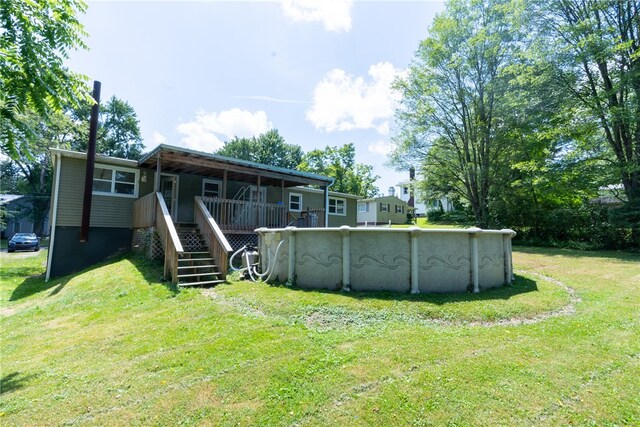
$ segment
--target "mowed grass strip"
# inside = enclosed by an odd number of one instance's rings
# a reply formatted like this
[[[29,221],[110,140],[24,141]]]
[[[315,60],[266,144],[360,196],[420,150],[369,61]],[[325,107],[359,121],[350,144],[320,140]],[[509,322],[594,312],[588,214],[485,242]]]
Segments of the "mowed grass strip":
[[[2,391],[0,425],[49,425],[62,424],[311,425],[340,423],[347,425],[412,425],[449,424],[478,425],[639,424],[640,420],[640,259],[637,255],[517,248],[513,258],[519,275],[514,286],[477,295],[434,295],[346,294],[308,291],[236,281],[210,290],[176,289],[160,279],[160,266],[134,258],[118,258],[81,273],[45,283],[42,276],[45,252],[31,256],[0,255]],[[508,323],[509,319],[532,318],[559,310],[571,301],[565,289],[542,277],[557,279],[573,289],[580,299],[573,314],[545,318],[529,323]]]

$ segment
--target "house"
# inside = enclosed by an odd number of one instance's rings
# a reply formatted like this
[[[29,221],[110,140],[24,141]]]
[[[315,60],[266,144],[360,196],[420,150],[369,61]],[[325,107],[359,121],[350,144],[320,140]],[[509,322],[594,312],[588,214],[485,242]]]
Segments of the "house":
[[[5,209],[8,214],[6,218],[6,223],[1,232],[2,239],[10,239],[16,233],[30,233],[34,232],[34,223],[29,214],[32,208],[32,205],[29,196],[21,195],[14,195],[4,194],[0,196],[0,205]],[[48,229],[48,218],[45,218],[44,226],[45,234]]]
[[[332,178],[310,173],[270,166],[162,144],[137,161],[96,155],[93,175],[88,233],[87,239],[83,238],[84,181],[88,163],[86,153],[57,149],[51,149],[54,175],[51,214],[51,237],[46,278],[55,277],[82,269],[121,251],[133,248],[164,258],[164,275],[180,285],[206,284],[224,280],[230,252],[248,243],[257,243],[257,237],[254,230],[261,227],[277,228],[289,226],[335,226],[356,224],[356,196],[330,192]]]
[[[394,195],[359,200],[357,206],[357,219],[358,225],[366,225],[403,224],[407,223],[407,214],[409,210],[408,204]]]
[[[415,180],[411,179],[408,181],[404,181],[397,184],[398,192],[398,197],[402,200],[406,202],[411,206],[412,202],[415,210],[415,217],[426,217],[429,212],[442,209],[445,212],[450,212],[454,210],[453,202],[448,197],[444,196],[437,199],[433,199],[427,200],[418,186],[416,186]]]

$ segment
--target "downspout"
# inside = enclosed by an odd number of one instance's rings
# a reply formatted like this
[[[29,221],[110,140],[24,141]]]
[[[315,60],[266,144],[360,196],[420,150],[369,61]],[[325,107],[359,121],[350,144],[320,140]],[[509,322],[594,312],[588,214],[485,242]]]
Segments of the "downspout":
[[[48,255],[47,268],[46,272],[45,281],[49,282],[53,255],[55,238],[57,221],[58,200],[59,192],[60,181],[61,165],[61,154],[58,153],[56,156],[56,163],[55,186],[53,192],[52,209],[51,232],[48,251]]]
[[[335,184],[335,180],[336,179],[332,178],[331,183],[326,186],[325,189],[325,228],[329,227],[329,209],[328,211],[329,203],[329,187],[330,187]]]

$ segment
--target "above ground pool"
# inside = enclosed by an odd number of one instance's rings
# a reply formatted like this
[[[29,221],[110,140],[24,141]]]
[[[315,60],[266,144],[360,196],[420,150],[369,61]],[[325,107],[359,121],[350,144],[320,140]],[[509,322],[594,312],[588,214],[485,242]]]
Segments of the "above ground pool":
[[[258,229],[261,266],[263,272],[272,267],[273,273],[269,275],[273,281],[288,282],[302,288],[352,291],[389,291],[419,293],[475,292],[512,283],[512,261],[511,240],[516,233],[511,230],[484,230],[477,228],[459,229],[383,228],[355,228],[344,226],[339,228],[312,228]]]

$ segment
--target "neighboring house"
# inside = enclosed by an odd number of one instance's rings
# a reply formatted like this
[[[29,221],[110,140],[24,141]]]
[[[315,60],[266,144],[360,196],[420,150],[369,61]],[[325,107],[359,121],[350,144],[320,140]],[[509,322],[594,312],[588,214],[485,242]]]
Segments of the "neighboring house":
[[[7,211],[8,215],[6,219],[6,224],[1,231],[1,235],[3,239],[9,239],[16,233],[30,233],[34,232],[34,224],[28,213],[31,209],[31,202],[28,196],[20,195],[13,195],[5,194],[0,196],[0,205]],[[48,232],[48,218],[46,218],[44,224],[44,233]]]
[[[450,212],[454,210],[453,202],[447,197],[442,197],[438,199],[426,200],[418,186],[416,184],[414,179],[397,184],[398,192],[398,197],[405,202],[410,203],[410,199],[413,194],[415,213],[415,217],[425,217],[431,210],[439,210],[441,206],[444,212]]]
[[[95,162],[89,233],[86,243],[80,241],[87,157],[85,153],[56,149],[51,150],[54,175],[52,197],[51,220],[52,231],[47,269],[47,278],[66,274],[84,268],[123,250],[139,246],[151,238],[165,258],[165,275],[180,283],[183,276],[199,277],[198,271],[178,275],[179,270],[186,268],[182,262],[205,251],[211,254],[210,261],[221,268],[218,277],[224,279],[229,251],[258,241],[254,230],[263,227],[356,225],[356,196],[327,191],[334,179],[328,177],[225,157],[162,144],[137,161],[96,155]],[[203,247],[192,251],[195,243]]]
[[[363,199],[358,201],[357,210],[357,219],[358,225],[366,225],[368,226],[390,224],[405,224],[407,221],[407,215],[409,207],[406,202],[393,195],[385,196],[368,199]]]

